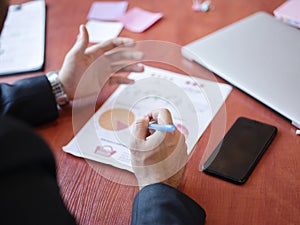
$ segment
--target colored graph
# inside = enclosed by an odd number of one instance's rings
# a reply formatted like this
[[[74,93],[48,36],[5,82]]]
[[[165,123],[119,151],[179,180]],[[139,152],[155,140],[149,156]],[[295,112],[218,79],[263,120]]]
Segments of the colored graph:
[[[127,128],[134,122],[135,118],[134,114],[130,111],[126,109],[118,108],[114,109],[110,109],[102,113],[99,117],[98,121],[100,126],[105,129],[108,130],[113,131],[117,131],[122,130]]]

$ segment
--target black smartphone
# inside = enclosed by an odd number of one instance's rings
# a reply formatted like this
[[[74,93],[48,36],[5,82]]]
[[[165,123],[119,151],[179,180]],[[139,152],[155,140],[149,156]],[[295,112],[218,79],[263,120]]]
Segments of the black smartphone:
[[[235,122],[203,165],[202,170],[207,173],[237,184],[243,184],[248,178],[256,165],[274,138],[277,132],[277,128],[274,126],[250,119],[242,117],[240,117]]]

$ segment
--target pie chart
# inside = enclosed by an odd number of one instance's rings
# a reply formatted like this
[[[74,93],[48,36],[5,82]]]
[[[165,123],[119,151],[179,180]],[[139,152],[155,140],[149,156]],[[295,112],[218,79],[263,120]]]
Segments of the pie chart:
[[[104,112],[99,116],[99,120],[98,121],[100,126],[105,129],[107,130],[116,131],[122,130],[128,128],[134,121],[135,117],[133,113],[129,110],[127,109],[117,108],[115,109],[110,109]]]

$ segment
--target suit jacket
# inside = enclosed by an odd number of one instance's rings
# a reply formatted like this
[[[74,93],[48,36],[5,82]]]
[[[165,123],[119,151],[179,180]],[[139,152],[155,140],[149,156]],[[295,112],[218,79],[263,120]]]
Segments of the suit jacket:
[[[58,116],[58,112],[55,98],[52,92],[52,89],[50,84],[45,76],[40,76],[36,77],[30,78],[20,80],[11,85],[4,83],[0,84],[0,115],[9,115],[17,118],[26,122],[31,125],[35,126],[38,125],[55,120]]]
[[[166,185],[158,183],[159,184],[155,184],[149,185],[140,190],[136,196],[133,204],[132,213],[132,225],[170,225],[168,224],[177,225],[200,225],[204,224],[206,215],[205,212],[199,205],[186,195],[176,189]]]
[[[41,224],[45,225],[50,224],[76,224],[76,221],[66,207],[60,194],[56,176],[56,167],[54,158],[47,144],[37,135],[33,132],[26,122],[32,125],[38,125],[55,119],[58,115],[55,99],[52,93],[51,87],[45,76],[38,77],[21,80],[12,85],[4,84],[0,84],[0,100],[1,104],[0,131],[1,154],[0,161],[0,177],[1,181],[0,190],[0,224],[31,224],[29,225]],[[132,211],[132,225],[151,224],[204,224],[205,218],[205,211],[195,202],[187,196],[175,189],[163,184],[152,184],[144,188],[138,192],[134,200]]]

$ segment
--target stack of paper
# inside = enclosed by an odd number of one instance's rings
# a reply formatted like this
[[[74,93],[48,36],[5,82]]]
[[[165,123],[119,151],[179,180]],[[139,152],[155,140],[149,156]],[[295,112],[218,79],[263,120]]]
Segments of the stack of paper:
[[[86,25],[90,36],[90,42],[101,42],[117,37],[123,28],[124,27],[129,30],[133,32],[143,32],[151,26],[163,16],[162,13],[153,13],[142,9],[138,7],[135,7],[126,12],[128,5],[128,1],[116,1],[114,2],[94,2],[91,7],[87,17],[89,21]]]

